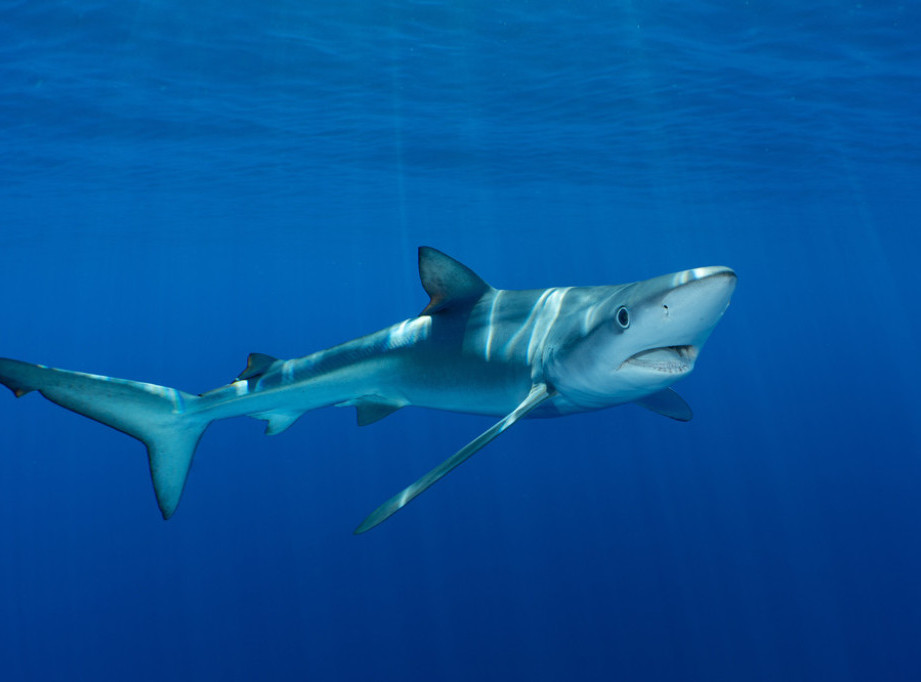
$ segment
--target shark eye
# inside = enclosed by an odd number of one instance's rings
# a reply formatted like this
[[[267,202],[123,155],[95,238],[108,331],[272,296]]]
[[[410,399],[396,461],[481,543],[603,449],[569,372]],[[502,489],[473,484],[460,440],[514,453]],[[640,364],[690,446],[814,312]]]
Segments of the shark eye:
[[[630,317],[628,309],[622,306],[616,312],[615,318],[620,327],[624,329],[628,329],[630,322]]]

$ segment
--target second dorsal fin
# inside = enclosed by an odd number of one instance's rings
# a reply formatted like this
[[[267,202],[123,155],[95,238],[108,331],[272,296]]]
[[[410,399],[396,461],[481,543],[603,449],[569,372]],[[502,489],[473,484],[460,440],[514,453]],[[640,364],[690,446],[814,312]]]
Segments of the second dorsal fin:
[[[419,248],[419,269],[422,286],[432,299],[421,314],[431,314],[458,303],[474,301],[492,288],[468,267],[434,248],[423,246]]]
[[[262,353],[250,353],[247,360],[247,365],[237,378],[237,381],[245,380],[257,377],[266,372],[272,364],[276,362],[278,358]]]

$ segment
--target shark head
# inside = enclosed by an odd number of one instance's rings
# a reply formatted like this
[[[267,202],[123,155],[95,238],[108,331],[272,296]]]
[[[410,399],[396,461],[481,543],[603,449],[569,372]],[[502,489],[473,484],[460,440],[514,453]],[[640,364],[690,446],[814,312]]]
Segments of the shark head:
[[[546,368],[547,377],[565,400],[580,408],[597,408],[633,401],[662,390],[691,372],[702,347],[727,308],[737,280],[735,273],[728,267],[713,266],[693,269],[621,286],[611,287],[588,308],[582,321],[571,328],[568,339],[559,345]]]

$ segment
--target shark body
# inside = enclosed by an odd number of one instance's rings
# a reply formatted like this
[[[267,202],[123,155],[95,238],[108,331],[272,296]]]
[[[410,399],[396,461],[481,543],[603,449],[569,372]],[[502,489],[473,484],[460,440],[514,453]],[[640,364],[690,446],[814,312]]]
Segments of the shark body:
[[[523,417],[553,417],[633,402],[682,422],[691,419],[690,408],[669,386],[692,370],[701,347],[727,307],[736,283],[735,273],[727,267],[704,267],[617,286],[570,287],[520,291],[494,289],[467,267],[433,248],[419,249],[420,278],[432,300],[420,315],[371,334],[298,359],[282,360],[256,352],[250,355],[245,369],[234,382],[197,396],[169,387],[52,368],[0,358],[0,381],[19,396],[36,390],[55,403],[124,432],[146,443],[157,502],[165,519],[172,516],[180,500],[197,443],[212,421],[241,415],[267,420],[267,434],[281,433],[307,411],[328,406],[355,406],[359,425],[371,424],[406,405],[501,417],[499,422],[437,467],[379,507],[356,530],[357,534],[376,526]]]

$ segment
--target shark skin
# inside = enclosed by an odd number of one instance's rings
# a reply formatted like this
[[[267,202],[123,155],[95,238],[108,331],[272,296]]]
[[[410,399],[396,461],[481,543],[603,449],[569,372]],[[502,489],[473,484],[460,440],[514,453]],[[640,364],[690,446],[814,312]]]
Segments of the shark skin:
[[[245,369],[234,382],[197,396],[164,386],[52,368],[0,358],[0,381],[19,397],[36,390],[53,402],[133,436],[146,444],[155,492],[164,520],[173,515],[181,497],[197,444],[210,422],[243,415],[267,421],[266,434],[280,434],[307,411],[329,406],[356,407],[359,425],[370,424],[404,407],[413,406],[500,417],[500,421],[447,460],[376,509],[354,532],[362,533],[378,525],[523,417],[553,417],[633,403],[682,422],[691,419],[691,409],[669,386],[692,371],[701,348],[727,308],[736,284],[735,272],[722,266],[698,268],[623,285],[522,290],[496,290],[463,264],[430,247],[419,248],[420,277],[431,301],[420,315],[371,334],[298,359],[282,360],[258,352],[250,355]]]

